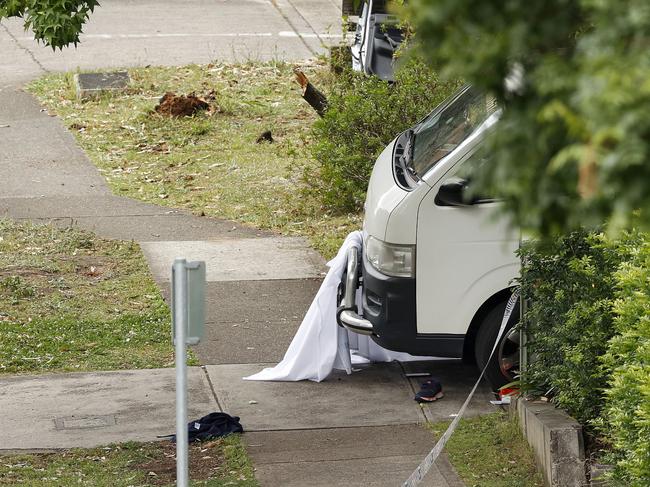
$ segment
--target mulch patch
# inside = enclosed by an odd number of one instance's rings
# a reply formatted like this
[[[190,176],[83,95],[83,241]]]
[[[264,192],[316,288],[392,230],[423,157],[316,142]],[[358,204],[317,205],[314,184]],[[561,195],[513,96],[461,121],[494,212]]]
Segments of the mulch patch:
[[[205,100],[192,93],[186,96],[184,95],[178,95],[172,92],[168,92],[163,95],[155,109],[156,112],[162,115],[177,117],[192,116],[198,111],[210,109],[210,104]]]
[[[189,446],[189,470],[191,478],[196,481],[207,480],[215,476],[222,464],[221,452],[217,441],[210,442],[192,443]],[[169,441],[160,442],[159,451],[160,453],[158,457],[147,462],[136,466],[137,469],[145,472],[151,485],[161,486],[175,483],[176,479],[176,444]]]

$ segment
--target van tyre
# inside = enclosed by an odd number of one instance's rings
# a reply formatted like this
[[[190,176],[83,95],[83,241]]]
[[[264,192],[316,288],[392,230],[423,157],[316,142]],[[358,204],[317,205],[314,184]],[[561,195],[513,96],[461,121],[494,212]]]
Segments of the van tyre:
[[[518,364],[518,333],[510,330],[519,322],[519,299],[515,307],[506,326],[500,343],[486,368],[485,376],[492,388],[496,390],[515,379],[516,368]],[[485,367],[498,333],[504,314],[507,301],[503,301],[489,311],[482,321],[475,340],[475,358],[480,371]]]

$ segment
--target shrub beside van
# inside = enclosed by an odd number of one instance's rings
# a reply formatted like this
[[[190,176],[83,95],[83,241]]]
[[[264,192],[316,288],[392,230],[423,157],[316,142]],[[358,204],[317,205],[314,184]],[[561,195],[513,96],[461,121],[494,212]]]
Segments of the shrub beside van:
[[[312,153],[317,163],[316,168],[308,167],[305,174],[305,180],[311,193],[317,196],[327,209],[335,213],[362,211],[369,179],[376,159],[381,152],[396,135],[412,126],[452,93],[461,84],[442,81],[434,71],[417,58],[407,60],[398,70],[395,83],[390,84],[380,79],[346,69],[335,79],[328,94],[329,107],[324,117],[314,124]]]

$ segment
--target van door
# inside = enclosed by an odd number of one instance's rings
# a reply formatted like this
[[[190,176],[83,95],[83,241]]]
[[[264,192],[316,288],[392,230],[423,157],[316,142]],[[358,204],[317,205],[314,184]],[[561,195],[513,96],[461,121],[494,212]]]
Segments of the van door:
[[[404,39],[404,31],[399,25],[399,19],[395,16],[387,13],[386,0],[371,0],[365,2],[358,22],[353,44],[351,45],[352,65],[354,70],[363,72],[369,75],[374,75],[386,81],[394,82],[394,73],[393,58],[395,53]]]
[[[436,198],[442,185],[461,172],[465,175],[473,165],[479,163],[478,156],[471,150],[437,180],[421,202],[418,211],[416,259],[416,298],[418,334],[446,334],[461,335],[465,334],[474,315],[480,306],[494,294],[506,288],[519,273],[519,260],[515,253],[519,245],[519,232],[511,227],[506,219],[497,215],[499,203],[487,198],[468,206],[448,206]]]

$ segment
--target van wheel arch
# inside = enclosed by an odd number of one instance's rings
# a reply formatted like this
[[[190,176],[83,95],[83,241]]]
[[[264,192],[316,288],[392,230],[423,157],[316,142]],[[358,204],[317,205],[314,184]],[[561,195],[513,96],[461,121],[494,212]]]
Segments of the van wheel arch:
[[[488,313],[496,307],[509,299],[512,293],[512,288],[508,287],[496,293],[486,300],[479,308],[473,317],[465,336],[463,347],[463,354],[462,359],[464,363],[472,364],[476,364],[475,351],[476,336],[481,325]]]

